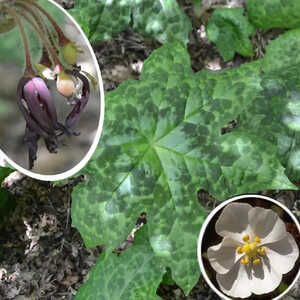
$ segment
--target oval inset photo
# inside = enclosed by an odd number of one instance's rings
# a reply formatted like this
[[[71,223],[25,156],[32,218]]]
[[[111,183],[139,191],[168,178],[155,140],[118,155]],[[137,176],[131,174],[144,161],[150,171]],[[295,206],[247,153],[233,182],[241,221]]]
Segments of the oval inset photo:
[[[67,12],[52,0],[20,0],[16,1],[0,1],[0,153],[10,165],[26,175],[43,180],[61,180],[78,172],[87,162],[95,150],[100,138],[104,115],[104,95],[102,81],[98,64],[92,48],[88,40],[79,26]]]
[[[268,197],[257,195],[242,195],[225,201],[213,210],[205,221],[201,229],[198,241],[198,260],[202,274],[209,285],[222,299],[242,299],[261,300],[280,299],[289,292],[300,276],[300,258],[299,254],[300,240],[300,226],[296,218],[291,211],[279,202]]]

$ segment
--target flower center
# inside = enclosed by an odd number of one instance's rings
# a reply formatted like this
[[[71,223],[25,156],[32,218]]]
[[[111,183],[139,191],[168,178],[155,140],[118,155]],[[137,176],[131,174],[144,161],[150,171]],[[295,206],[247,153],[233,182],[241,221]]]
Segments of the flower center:
[[[265,255],[265,249],[264,247],[260,247],[257,245],[261,242],[260,238],[256,236],[254,240],[254,241],[251,242],[248,234],[247,234],[243,236],[243,240],[245,243],[244,245],[237,248],[237,252],[240,254],[244,253],[246,257],[242,258],[241,263],[245,264],[249,264],[250,260],[253,264],[259,264],[261,260],[259,257]]]

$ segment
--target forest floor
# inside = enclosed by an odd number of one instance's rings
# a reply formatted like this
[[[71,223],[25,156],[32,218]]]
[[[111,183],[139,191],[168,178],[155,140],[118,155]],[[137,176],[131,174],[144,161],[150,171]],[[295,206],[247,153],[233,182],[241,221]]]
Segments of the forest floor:
[[[5,186],[14,194],[17,200],[17,208],[6,220],[0,229],[0,300],[54,300],[73,299],[76,292],[87,279],[87,274],[96,262],[102,250],[102,246],[86,249],[78,231],[71,227],[71,194],[73,185],[85,179],[81,177],[71,179],[57,185],[32,179],[15,173],[15,177],[11,178],[5,182]],[[115,89],[122,81],[130,79],[138,79],[145,59],[150,55],[152,51],[161,46],[158,42],[146,39],[127,29],[112,40],[92,45],[99,63],[105,92]],[[188,47],[191,58],[191,66],[195,72],[205,68],[213,70],[236,67],[243,63],[263,56],[265,47],[271,39],[276,38],[281,31],[276,30],[262,31],[257,31],[252,39],[255,50],[255,57],[250,59],[236,55],[232,61],[225,63],[218,53],[214,45],[205,37],[205,23],[213,9],[207,9],[200,19],[195,16],[192,6],[193,0],[177,0],[193,22],[193,30],[190,35],[190,40]],[[165,300],[204,300],[220,299],[208,286],[201,277],[198,283],[187,297],[177,285],[160,284],[157,294]],[[300,191],[263,191],[262,194],[272,197],[283,203],[294,212],[300,222]],[[199,191],[198,196],[200,203],[211,210],[217,203],[205,191]],[[300,299],[300,280],[285,298],[287,300]],[[230,1],[216,1],[220,5],[233,5],[242,6],[244,1],[240,0]],[[233,120],[228,126],[227,130],[237,125]],[[72,1],[68,1],[65,7],[72,8]]]

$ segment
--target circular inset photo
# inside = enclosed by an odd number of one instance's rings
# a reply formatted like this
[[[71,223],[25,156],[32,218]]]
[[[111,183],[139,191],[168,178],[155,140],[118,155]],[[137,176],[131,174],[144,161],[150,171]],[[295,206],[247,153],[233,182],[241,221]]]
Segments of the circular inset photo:
[[[228,200],[216,207],[210,214],[202,226],[198,241],[198,260],[202,274],[209,285],[222,299],[249,299],[254,300],[263,299],[267,300],[274,299],[281,299],[291,288],[296,282],[300,275],[300,259],[299,255],[300,239],[300,226],[294,215],[284,206],[279,202],[268,197],[257,195],[242,195]]]
[[[93,50],[88,40],[79,26],[69,14],[61,7],[51,0],[26,0],[10,1],[0,0],[0,153],[12,167],[27,175],[38,179],[51,181],[63,179],[76,173],[85,165],[95,150],[100,138],[104,115],[104,92],[99,67]]]

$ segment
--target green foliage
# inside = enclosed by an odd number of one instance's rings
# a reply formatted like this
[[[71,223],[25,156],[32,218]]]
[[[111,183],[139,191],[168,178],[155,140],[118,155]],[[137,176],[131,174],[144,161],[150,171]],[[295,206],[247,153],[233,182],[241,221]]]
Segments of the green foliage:
[[[300,55],[298,55],[300,47],[300,29],[296,29],[285,32],[286,33],[278,37],[276,40],[270,41],[271,46],[267,47],[263,65],[263,71],[268,73],[276,71],[279,73],[290,67],[300,65]]]
[[[104,300],[124,299],[129,300],[141,299],[158,300],[161,298],[156,295],[156,289],[162,279],[164,272],[163,264],[160,266],[160,258],[156,256],[149,242],[148,234],[146,229],[142,228],[136,235],[135,240],[135,247],[129,249],[119,256],[115,254],[106,256],[102,254],[93,268],[90,273],[90,278],[84,286],[79,291],[76,296],[76,299],[82,299],[87,300],[91,299]]]
[[[168,42],[177,40],[187,44],[188,39],[188,35],[191,30],[191,23],[189,19],[179,7],[176,1],[172,0],[125,0],[121,1],[117,0],[101,0],[97,1],[91,0],[81,0],[76,1],[75,8],[69,11],[78,22],[85,32],[91,42],[94,43],[103,40],[111,39],[114,35],[130,27],[135,31],[147,37],[150,37],[162,42]]]
[[[160,282],[177,283],[187,295],[200,277],[196,254],[198,233],[208,213],[197,203],[197,191],[202,188],[219,200],[245,193],[254,193],[268,189],[298,189],[291,181],[300,180],[300,108],[299,104],[300,86],[299,67],[300,29],[289,31],[270,43],[263,59],[233,69],[214,72],[203,70],[195,74],[190,67],[190,58],[185,46],[192,25],[175,1],[143,0],[105,1],[80,0],[72,11],[92,43],[110,38],[128,27],[141,34],[168,43],[153,52],[145,62],[140,79],[124,82],[115,90],[106,95],[105,122],[100,144],[91,160],[81,172],[89,176],[89,183],[79,185],[73,190],[72,213],[73,225],[79,230],[87,246],[106,245],[106,249],[91,272],[89,278],[76,295],[79,300],[160,299],[155,293]],[[215,9],[207,27],[208,38],[215,43],[225,61],[232,59],[236,52],[244,56],[253,56],[253,50],[249,36],[254,33],[254,28],[245,17],[241,8]],[[248,0],[247,7],[251,22],[263,28],[281,27],[290,28],[299,26],[299,3],[295,1],[262,1]],[[141,212],[147,212],[147,223],[136,235],[134,245],[119,256],[111,253],[129,234]],[[228,133],[221,135],[222,128],[232,120],[237,120],[238,126]],[[193,3],[201,8],[200,0]]]
[[[7,190],[1,187],[0,188],[0,225],[3,221],[3,218],[7,215],[8,215],[10,211],[14,209],[16,204],[15,199]],[[13,170],[12,169],[4,167],[0,167],[0,186],[2,182],[11,172],[15,171]]]
[[[268,147],[272,144],[282,164],[286,169],[286,173],[292,181],[300,179],[300,110],[299,106],[300,84],[300,79],[298,74],[300,65],[298,48],[300,37],[300,29],[287,32],[271,43],[267,50],[262,69],[262,78],[261,85],[263,90],[259,97],[257,97],[249,109],[240,116],[239,123],[239,130],[243,131],[245,130],[255,132],[258,139],[263,139]],[[258,129],[263,127],[263,131]]]
[[[300,1],[298,0],[247,0],[246,4],[248,16],[251,22],[257,27],[265,29],[276,28],[296,28],[300,27]]]
[[[173,280],[170,268],[168,268],[167,267],[166,272],[163,277],[161,283],[167,285],[171,285],[175,284],[174,280]]]
[[[231,60],[236,52],[244,56],[253,56],[253,50],[251,42],[249,39],[249,36],[254,33],[254,28],[243,15],[243,8],[221,8],[219,9],[215,9],[207,25],[206,31],[208,39],[215,43],[221,55],[225,61]]]
[[[283,283],[280,283],[279,290],[280,293],[282,293],[289,287],[285,282],[281,282]]]
[[[87,246],[106,245],[106,256],[101,258],[94,269],[87,284],[83,286],[76,299],[120,299],[120,294],[132,299],[156,299],[155,291],[163,275],[170,268],[173,280],[188,294],[200,276],[196,253],[197,238],[202,224],[208,213],[197,203],[197,191],[202,188],[220,200],[244,193],[254,193],[267,189],[298,189],[288,179],[300,179],[299,143],[299,110],[297,102],[300,92],[300,82],[298,74],[298,66],[293,64],[299,56],[296,49],[300,39],[298,30],[287,33],[268,46],[266,58],[237,68],[218,72],[202,71],[195,74],[191,70],[188,52],[181,43],[170,43],[153,52],[146,61],[139,81],[133,80],[122,83],[119,88],[107,94],[106,117],[101,142],[93,157],[82,172],[89,176],[89,183],[77,186],[73,192],[72,223],[81,233]],[[119,258],[110,253],[113,248],[118,247],[134,226],[137,218],[141,212],[146,212],[148,222],[143,229],[142,238]],[[223,126],[233,119],[238,119],[238,128],[224,135],[220,134]],[[143,280],[133,280],[132,274],[139,274],[140,266],[147,262],[151,264],[150,270],[143,269]],[[290,57],[272,56],[277,49],[285,49]],[[110,277],[99,280],[113,268],[116,282]],[[132,261],[136,255],[141,263],[129,266],[127,261]],[[285,61],[284,72],[280,64],[275,67],[275,60]],[[130,289],[124,289],[128,282],[138,293],[134,295]],[[116,294],[109,294],[110,284]],[[284,51],[279,52],[284,56]]]

